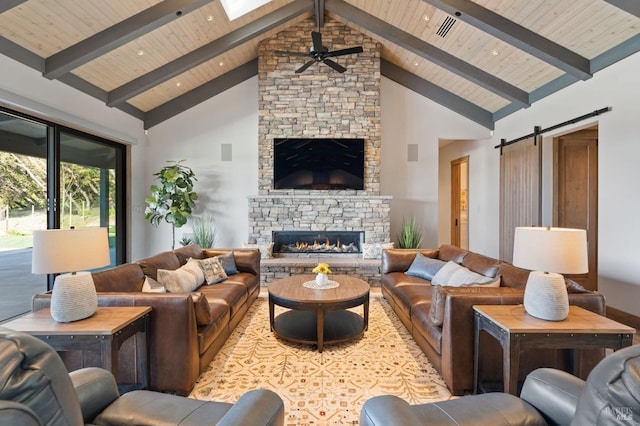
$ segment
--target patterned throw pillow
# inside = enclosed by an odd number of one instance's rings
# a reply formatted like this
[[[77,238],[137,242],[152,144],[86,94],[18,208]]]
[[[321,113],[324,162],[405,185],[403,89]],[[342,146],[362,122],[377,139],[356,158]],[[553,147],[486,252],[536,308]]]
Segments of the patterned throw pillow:
[[[393,242],[389,243],[363,243],[361,247],[362,253],[362,259],[381,259],[382,255],[382,251],[386,249],[391,249],[394,247],[394,243]]]
[[[207,284],[216,284],[228,279],[228,275],[226,274],[224,269],[220,261],[217,257],[203,259],[198,261],[204,273],[204,277]]]
[[[265,243],[257,244],[243,243],[243,248],[258,248],[260,251],[262,260],[263,259],[268,259],[273,258],[273,243]]]

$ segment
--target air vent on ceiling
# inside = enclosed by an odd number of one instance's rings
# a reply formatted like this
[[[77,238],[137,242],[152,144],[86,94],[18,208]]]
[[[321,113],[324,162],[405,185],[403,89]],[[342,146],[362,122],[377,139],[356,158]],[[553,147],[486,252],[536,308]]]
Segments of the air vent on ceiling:
[[[457,20],[449,16],[448,16],[442,24],[438,30],[436,34],[444,38],[448,33]]]

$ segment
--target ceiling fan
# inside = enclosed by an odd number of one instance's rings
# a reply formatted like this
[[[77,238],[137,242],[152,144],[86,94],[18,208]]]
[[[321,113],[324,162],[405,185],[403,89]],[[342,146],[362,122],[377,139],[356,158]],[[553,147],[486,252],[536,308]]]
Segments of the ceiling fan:
[[[313,45],[308,53],[281,51],[275,51],[276,53],[297,56],[303,56],[313,58],[297,69],[294,73],[302,73],[308,68],[316,62],[321,62],[329,66],[340,73],[346,72],[346,68],[340,65],[334,61],[328,58],[364,52],[362,46],[353,47],[349,48],[332,51],[329,51],[328,48],[322,45],[322,36],[320,32],[312,31],[312,37]]]

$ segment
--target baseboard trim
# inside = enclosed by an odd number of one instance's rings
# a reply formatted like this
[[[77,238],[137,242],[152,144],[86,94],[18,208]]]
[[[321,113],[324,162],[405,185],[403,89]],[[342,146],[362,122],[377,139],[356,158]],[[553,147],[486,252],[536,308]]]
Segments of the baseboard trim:
[[[640,317],[634,315],[618,309],[606,305],[606,317],[634,328],[640,332]]]

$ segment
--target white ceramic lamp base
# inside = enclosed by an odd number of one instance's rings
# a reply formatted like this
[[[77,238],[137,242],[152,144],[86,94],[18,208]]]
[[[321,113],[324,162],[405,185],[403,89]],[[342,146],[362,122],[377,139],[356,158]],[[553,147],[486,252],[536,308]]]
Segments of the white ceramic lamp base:
[[[534,271],[530,273],[525,289],[524,296],[524,306],[527,313],[533,316],[544,320],[555,321],[560,321],[565,319],[569,312],[569,307],[568,296],[565,283],[564,278],[561,274],[553,273],[547,273],[539,271]]]
[[[56,277],[52,293],[51,304],[51,316],[58,322],[70,322],[80,320],[89,317],[95,313],[97,309],[97,295],[91,273],[87,272],[78,272],[74,274],[63,274]]]

